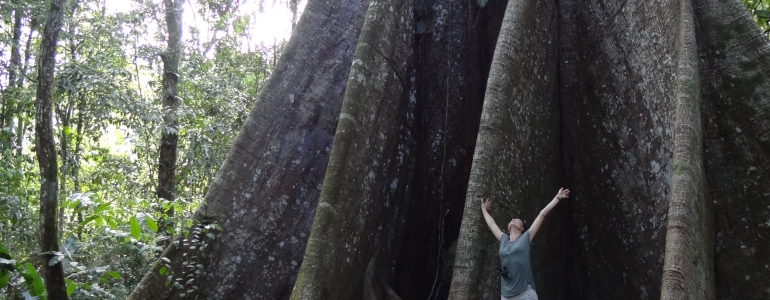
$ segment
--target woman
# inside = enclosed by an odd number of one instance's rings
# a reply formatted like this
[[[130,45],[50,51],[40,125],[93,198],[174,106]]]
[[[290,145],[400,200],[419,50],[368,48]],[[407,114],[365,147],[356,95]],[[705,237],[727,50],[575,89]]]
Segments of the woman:
[[[512,219],[507,225],[508,235],[501,231],[488,211],[491,205],[489,199],[481,199],[481,209],[487,224],[500,243],[499,253],[502,265],[501,272],[501,300],[537,300],[530,260],[530,245],[541,226],[545,217],[561,200],[569,197],[570,190],[561,188],[555,198],[541,211],[528,230],[521,219]]]

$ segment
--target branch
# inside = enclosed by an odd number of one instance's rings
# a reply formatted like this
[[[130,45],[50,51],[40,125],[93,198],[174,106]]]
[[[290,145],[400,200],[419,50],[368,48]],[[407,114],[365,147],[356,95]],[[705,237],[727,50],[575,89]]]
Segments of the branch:
[[[26,72],[23,74],[26,79],[36,84],[38,83],[37,80],[31,77]]]

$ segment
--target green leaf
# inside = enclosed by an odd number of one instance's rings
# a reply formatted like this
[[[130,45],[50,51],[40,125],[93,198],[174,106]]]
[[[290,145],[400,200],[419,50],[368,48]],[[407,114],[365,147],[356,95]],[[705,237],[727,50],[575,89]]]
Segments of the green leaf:
[[[489,0],[477,0],[477,3],[482,7],[484,7],[488,1]]]
[[[6,249],[2,243],[0,243],[0,258],[10,259],[10,252]]]
[[[145,216],[145,222],[148,228],[154,232],[158,232],[158,226],[155,220],[148,216]]]
[[[216,237],[215,236],[213,233],[209,233],[205,234],[212,240],[215,240]]]
[[[71,279],[67,279],[66,290],[68,296],[69,296],[74,292],[76,288],[76,284]]]
[[[162,266],[159,270],[159,274],[161,275],[165,275],[167,270],[168,269],[164,266]]]
[[[115,271],[108,271],[101,276],[99,281],[103,283],[105,282],[111,277],[115,279],[120,279],[121,277],[119,273]]]
[[[770,19],[770,11],[766,10],[754,10],[754,14],[758,17],[765,19]]]
[[[118,272],[114,271],[108,271],[106,274],[114,278],[115,279],[120,279],[121,277],[121,276]]]
[[[34,267],[31,263],[26,263],[22,272],[19,272],[25,280],[25,284],[29,289],[32,296],[36,296],[41,297],[38,299],[44,300],[46,299],[45,294],[45,288],[41,278]]]
[[[80,223],[81,226],[84,226],[93,221],[97,219],[102,217],[98,215],[92,215],[85,219],[81,222]]]
[[[70,126],[63,126],[63,131],[64,135],[69,136],[73,134],[72,130]]]
[[[140,240],[141,234],[141,229],[138,221],[136,217],[132,216],[130,220],[130,224],[131,234],[136,240]]]
[[[117,229],[118,224],[115,218],[109,217],[105,217],[110,228],[114,230],[118,230]]]
[[[94,210],[93,214],[97,214],[106,210],[110,208],[110,204],[108,203],[103,203],[99,205],[94,209]]]
[[[10,275],[10,272],[6,269],[0,269],[0,290],[4,289],[8,283]]]
[[[48,262],[48,266],[52,266],[60,262],[64,257],[60,252],[56,252],[59,254],[55,254]]]

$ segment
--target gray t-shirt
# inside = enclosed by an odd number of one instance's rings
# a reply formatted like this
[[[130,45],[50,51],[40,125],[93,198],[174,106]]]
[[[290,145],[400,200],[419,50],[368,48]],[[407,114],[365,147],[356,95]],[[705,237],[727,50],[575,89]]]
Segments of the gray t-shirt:
[[[508,271],[506,275],[504,269],[501,273],[501,295],[507,297],[513,297],[525,291],[528,284],[535,288],[530,261],[530,233],[527,231],[511,243],[509,235],[502,234],[499,252],[502,267]]]

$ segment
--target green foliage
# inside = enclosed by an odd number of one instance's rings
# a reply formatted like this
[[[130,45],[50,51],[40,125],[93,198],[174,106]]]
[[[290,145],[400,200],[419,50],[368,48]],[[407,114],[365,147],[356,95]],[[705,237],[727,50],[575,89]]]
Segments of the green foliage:
[[[160,103],[162,63],[158,54],[165,48],[163,4],[155,0],[134,0],[131,11],[114,12],[103,5],[111,1],[80,0],[75,8],[68,6],[58,48],[54,97],[54,133],[60,166],[61,248],[48,262],[39,261],[37,236],[39,197],[39,173],[33,147],[35,81],[23,80],[19,87],[5,87],[7,65],[0,67],[0,107],[0,224],[0,299],[16,299],[37,296],[41,286],[35,266],[61,263],[65,271],[67,292],[71,299],[124,299],[150,267],[162,249],[157,246],[164,237],[157,232],[167,224],[169,233],[185,237],[180,246],[190,251],[189,272],[173,275],[170,266],[163,266],[171,285],[184,287],[185,295],[196,289],[204,267],[195,261],[216,239],[219,225],[195,223],[191,218],[222,162],[282,49],[282,43],[271,47],[248,42],[259,28],[252,27],[253,14],[240,8],[243,1],[202,0],[189,2],[190,11],[201,24],[184,24],[189,37],[184,43],[178,91],[183,103],[173,117],[179,121],[179,128],[163,128],[161,121],[165,113]],[[10,52],[12,26],[11,9],[24,11],[22,34],[18,47],[29,50],[30,57],[21,79],[34,78],[36,55],[47,9],[44,2],[21,0],[0,4],[0,28],[9,28],[0,33],[0,57]],[[156,196],[158,142],[161,130],[175,130],[179,136],[176,178],[176,202],[159,201]],[[213,37],[205,34],[210,28],[219,30]],[[164,213],[172,209],[175,215],[169,219]]]
[[[770,38],[770,0],[742,0],[742,2],[752,15],[755,21],[765,34],[767,36]]]
[[[0,245],[0,289],[4,289],[8,284],[12,274],[22,277],[25,288],[21,293],[25,298],[46,299],[44,283],[34,266],[30,263],[21,263],[11,259],[10,253],[1,242]]]
[[[37,299],[45,300],[46,298],[44,285],[40,276],[37,272],[34,266],[30,263],[25,263],[22,268],[21,266],[17,265],[20,274],[24,279],[27,287],[31,295],[35,297],[40,297]]]

